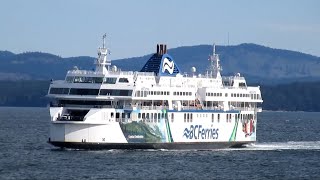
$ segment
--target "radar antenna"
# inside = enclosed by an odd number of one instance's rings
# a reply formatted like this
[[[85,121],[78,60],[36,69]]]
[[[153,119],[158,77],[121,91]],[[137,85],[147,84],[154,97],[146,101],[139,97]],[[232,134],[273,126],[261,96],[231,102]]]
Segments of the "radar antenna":
[[[102,36],[103,46],[99,48],[98,49],[98,58],[97,58],[95,63],[96,65],[96,69],[95,71],[100,73],[105,74],[109,71],[111,63],[111,62],[112,61],[107,59],[107,55],[110,54],[110,50],[107,48],[106,47],[106,33]]]
[[[221,76],[220,72],[222,69],[220,65],[219,55],[217,54],[216,53],[216,49],[215,44],[213,44],[212,55],[209,55],[210,67],[209,65],[208,71],[210,72],[210,76],[216,78],[221,78]]]
[[[103,38],[103,47],[101,48],[105,48],[105,45],[106,33],[104,34],[102,40]]]

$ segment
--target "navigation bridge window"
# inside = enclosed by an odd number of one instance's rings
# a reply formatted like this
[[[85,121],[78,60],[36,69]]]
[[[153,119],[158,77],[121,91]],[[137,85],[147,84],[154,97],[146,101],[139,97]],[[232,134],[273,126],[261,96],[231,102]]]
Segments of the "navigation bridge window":
[[[246,83],[242,82],[240,82],[239,85],[239,87],[246,87]]]
[[[126,78],[119,78],[119,82],[122,83],[129,83],[128,79]]]
[[[70,95],[98,95],[99,91],[99,89],[79,89],[71,88],[70,93]]]
[[[131,96],[132,94],[132,90],[127,90],[111,89],[101,89],[100,92],[99,96],[100,95],[115,96]]]
[[[103,81],[103,77],[87,77],[75,76],[74,78],[72,77],[67,77],[66,80],[67,82],[80,83],[102,83]]]
[[[51,88],[49,93],[52,94],[68,94],[69,92],[69,88]]]
[[[71,83],[95,83],[102,84],[100,83],[109,84],[116,84],[117,78],[115,77],[91,77],[75,76],[69,76],[67,77],[66,78],[66,82]],[[126,81],[125,79],[127,78],[122,78],[121,82],[125,82]]]
[[[89,105],[94,106],[107,105],[111,106],[112,105],[111,101],[97,101],[81,100],[61,100],[60,99],[59,104],[63,106],[66,105],[85,105],[85,106]]]
[[[105,77],[103,81],[103,83],[108,84],[116,84],[117,78],[113,78],[109,77],[107,78]]]

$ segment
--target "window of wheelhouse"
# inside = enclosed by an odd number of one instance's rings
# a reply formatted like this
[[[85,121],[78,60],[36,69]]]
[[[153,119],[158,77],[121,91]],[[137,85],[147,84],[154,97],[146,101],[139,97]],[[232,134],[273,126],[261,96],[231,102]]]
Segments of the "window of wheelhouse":
[[[126,78],[119,78],[119,83],[129,83],[129,80]]]
[[[70,91],[70,95],[98,95],[99,91],[99,89],[83,89],[71,88]]]
[[[75,76],[67,76],[66,78],[66,82],[71,83],[73,83],[74,77]]]
[[[117,80],[117,78],[110,77],[106,77],[103,79],[103,83],[106,84],[115,84]]]
[[[48,93],[53,94],[68,94],[69,92],[69,88],[50,88],[50,92]]]

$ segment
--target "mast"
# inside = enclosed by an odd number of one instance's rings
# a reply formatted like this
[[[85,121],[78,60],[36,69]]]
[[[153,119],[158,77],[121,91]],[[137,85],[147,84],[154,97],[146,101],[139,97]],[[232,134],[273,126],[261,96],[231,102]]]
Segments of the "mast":
[[[98,57],[95,63],[96,64],[96,68],[95,71],[100,73],[105,74],[109,71],[111,64],[111,60],[109,60],[107,59],[107,55],[110,54],[110,50],[108,48],[107,49],[105,43],[106,35],[105,33],[102,37],[102,41],[103,41],[102,47],[99,47],[98,50]]]
[[[208,69],[209,72],[211,77],[216,78],[221,78],[221,76],[220,72],[222,69],[221,65],[220,67],[220,61],[219,56],[217,53],[216,55],[215,44],[213,44],[213,51],[212,55],[209,56],[210,65]]]

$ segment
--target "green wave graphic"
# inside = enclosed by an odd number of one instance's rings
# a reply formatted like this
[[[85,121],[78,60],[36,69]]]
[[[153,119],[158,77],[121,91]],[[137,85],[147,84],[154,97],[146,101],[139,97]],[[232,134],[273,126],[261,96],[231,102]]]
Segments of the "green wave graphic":
[[[235,141],[236,140],[236,136],[238,125],[239,120],[237,119],[235,122],[235,127],[234,125],[233,131],[229,139],[229,141]]]

